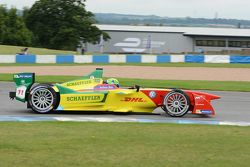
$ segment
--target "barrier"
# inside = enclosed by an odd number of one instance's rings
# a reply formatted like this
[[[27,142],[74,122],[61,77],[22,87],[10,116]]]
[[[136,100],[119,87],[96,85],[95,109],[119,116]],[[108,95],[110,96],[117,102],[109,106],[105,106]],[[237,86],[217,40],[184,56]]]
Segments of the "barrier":
[[[170,63],[171,61],[171,56],[169,55],[158,55],[157,58],[157,63]]]
[[[186,55],[185,58],[185,62],[190,63],[204,63],[205,56],[203,55]]]
[[[139,55],[126,55],[126,63],[141,63],[141,57],[143,56]]]
[[[207,55],[203,58],[205,58],[204,61],[206,63],[230,63],[230,56],[228,55]]]
[[[36,63],[36,55],[16,55],[16,63]]]
[[[0,63],[59,63],[57,64],[64,63],[176,63],[180,62],[191,63],[250,63],[250,56],[227,55],[189,55],[191,54],[185,55],[137,55],[139,54],[131,55],[118,55],[112,54],[110,55],[0,55]]]
[[[91,62],[96,63],[109,63],[109,56],[107,55],[93,55],[93,61]]]
[[[57,55],[56,58],[56,63],[74,63],[74,56],[72,55]]]
[[[230,63],[250,63],[250,56],[236,56],[232,55],[231,57],[230,55]]]

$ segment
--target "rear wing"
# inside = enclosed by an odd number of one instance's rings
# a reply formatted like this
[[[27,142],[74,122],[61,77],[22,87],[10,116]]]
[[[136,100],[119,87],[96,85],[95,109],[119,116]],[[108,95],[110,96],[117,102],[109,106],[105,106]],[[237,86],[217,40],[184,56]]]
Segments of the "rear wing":
[[[15,99],[22,102],[26,102],[27,100],[27,96],[30,89],[35,82],[35,73],[18,73],[20,74],[15,74],[13,75],[13,79],[15,83],[16,87],[16,91],[14,92],[9,92],[9,97],[12,99],[16,98]]]
[[[30,90],[30,89],[35,82],[35,73],[18,73],[20,74],[15,74],[13,75],[13,79],[16,85],[16,91],[14,92],[9,92],[9,96],[11,99],[15,99],[22,102],[26,102],[27,101],[27,97]],[[97,69],[88,75],[80,79],[92,79],[97,78],[101,79],[103,74],[103,69],[101,68],[95,68]],[[63,86],[69,84],[76,83],[81,80],[73,80],[75,81],[71,81],[64,83],[60,84]]]

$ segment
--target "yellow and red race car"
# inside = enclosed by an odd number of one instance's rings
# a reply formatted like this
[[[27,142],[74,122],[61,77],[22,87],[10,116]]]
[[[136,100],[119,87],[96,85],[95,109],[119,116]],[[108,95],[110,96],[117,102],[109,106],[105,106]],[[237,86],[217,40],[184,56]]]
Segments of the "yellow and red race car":
[[[143,88],[136,85],[129,88],[120,88],[114,84],[108,84],[104,82],[102,78],[103,70],[102,68],[97,68],[94,72],[78,80],[70,81],[65,83],[52,85],[50,84],[43,84],[33,85],[35,81],[35,73],[24,73],[14,74],[14,80],[16,84],[16,92],[10,92],[10,98],[18,100],[22,102],[27,102],[27,107],[38,113],[48,113],[54,110],[93,111],[127,112],[151,112],[158,107],[160,107],[169,115],[175,117],[179,117],[183,116],[190,111],[194,114],[214,115],[215,113],[213,108],[210,103],[211,100],[219,99],[221,97],[211,94],[187,90],[171,89]]]

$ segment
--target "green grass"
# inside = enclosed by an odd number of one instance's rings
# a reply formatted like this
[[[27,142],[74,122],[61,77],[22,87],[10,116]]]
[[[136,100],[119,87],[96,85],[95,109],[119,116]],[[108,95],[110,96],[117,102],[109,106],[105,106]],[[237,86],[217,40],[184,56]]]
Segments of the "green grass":
[[[64,54],[77,54],[76,52],[68,51],[58,50],[54,50],[42,48],[38,48],[28,47],[29,48],[28,51],[29,54],[42,55],[47,55]],[[16,46],[4,45],[0,45],[0,56],[3,55],[12,55],[18,53],[19,53],[22,51],[20,50],[26,47]]]
[[[0,122],[0,157],[1,167],[16,166],[22,167],[33,166],[46,166],[51,167],[58,166],[62,167],[65,166],[99,166],[104,167],[117,166],[156,167],[168,166],[175,167],[201,167],[212,166],[216,167],[227,166],[233,166],[248,167],[250,163],[249,153],[250,151],[250,127],[219,126],[189,125],[161,124],[131,123],[84,123],[62,122],[36,122],[32,123]]]
[[[145,66],[164,67],[201,67],[220,68],[250,68],[250,64],[228,64],[204,63],[107,63],[96,63],[84,64],[80,63],[60,64],[24,64],[14,63],[6,64],[0,63],[0,66],[90,66],[88,65],[105,66],[115,65],[122,66]]]
[[[250,82],[236,81],[196,81],[191,80],[187,81],[175,80],[158,80],[140,79],[136,79],[118,78],[122,86],[132,86],[136,84],[145,87],[167,88],[180,88],[184,89],[203,90],[208,90],[229,91],[235,91],[250,92]],[[78,79],[81,77],[79,76],[36,76],[36,82],[41,83],[60,83],[72,80]],[[13,81],[13,75],[11,74],[0,74],[0,81]]]

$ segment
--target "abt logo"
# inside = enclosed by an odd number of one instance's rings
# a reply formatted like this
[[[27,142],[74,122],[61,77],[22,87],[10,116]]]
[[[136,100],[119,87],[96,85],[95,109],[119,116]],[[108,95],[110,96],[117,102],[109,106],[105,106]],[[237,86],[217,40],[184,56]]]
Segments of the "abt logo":
[[[142,98],[136,98],[126,97],[122,100],[120,101],[129,102],[145,102],[147,101]]]

